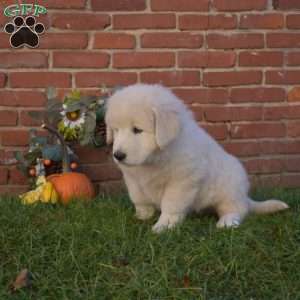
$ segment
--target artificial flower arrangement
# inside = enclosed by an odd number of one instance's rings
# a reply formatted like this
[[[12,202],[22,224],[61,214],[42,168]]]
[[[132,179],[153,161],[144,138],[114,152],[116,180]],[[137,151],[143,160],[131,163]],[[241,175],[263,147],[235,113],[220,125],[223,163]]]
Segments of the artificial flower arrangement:
[[[58,99],[55,88],[49,88],[47,91],[47,104],[45,112],[32,112],[30,116],[42,122],[42,128],[47,130],[51,134],[46,136],[38,136],[36,130],[30,130],[30,142],[28,152],[26,153],[17,152],[16,157],[19,169],[28,177],[32,190],[19,196],[24,204],[32,204],[38,202],[51,203],[55,203],[59,201],[66,204],[74,197],[79,197],[90,198],[94,196],[94,191],[93,186],[86,174],[80,173],[80,167],[79,160],[72,148],[75,144],[86,145],[92,145],[96,147],[101,147],[105,145],[105,126],[104,122],[105,106],[105,101],[110,94],[107,93],[101,97],[81,95],[80,91],[74,90],[64,98],[63,103]]]

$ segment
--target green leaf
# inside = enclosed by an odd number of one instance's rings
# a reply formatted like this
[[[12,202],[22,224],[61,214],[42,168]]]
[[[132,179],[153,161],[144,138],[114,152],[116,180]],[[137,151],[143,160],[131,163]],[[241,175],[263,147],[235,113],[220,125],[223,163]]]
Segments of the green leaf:
[[[86,146],[92,143],[93,139],[92,141],[92,135],[88,133],[85,133],[80,139],[80,145],[85,146]]]
[[[76,90],[72,90],[70,94],[69,94],[67,98],[69,98],[79,100],[81,98],[81,94],[80,90],[74,89]]]
[[[54,98],[55,99],[50,99],[47,103],[47,111],[57,111],[57,110],[61,111],[62,109],[62,104],[59,100]]]
[[[42,157],[45,159],[49,159],[55,161],[61,161],[62,159],[62,149],[61,145],[51,145],[44,147],[42,150]]]
[[[92,111],[90,111],[86,114],[84,126],[84,131],[90,132],[94,132],[96,125],[96,113]]]
[[[96,111],[96,119],[97,123],[99,122],[103,122],[104,120],[105,114],[105,110],[104,106],[99,106]]]
[[[84,107],[84,104],[79,102],[80,101],[78,101],[67,105],[67,108],[64,110],[67,112],[72,112],[80,110]]]
[[[48,137],[42,136],[36,136],[32,138],[30,142],[31,145],[35,147],[42,147],[47,144],[48,139],[46,138]]]
[[[93,103],[97,101],[98,97],[96,96],[83,96],[80,98],[80,102],[86,104],[84,105],[89,106]]]
[[[20,151],[16,151],[14,154],[15,157],[17,161],[22,162],[22,163],[26,161],[25,160],[23,153]]]
[[[96,147],[100,147],[105,145],[105,141],[101,135],[95,135],[93,139],[93,142]]]
[[[47,113],[48,124],[49,123],[55,126],[55,128],[57,124],[62,118],[62,116],[59,111],[54,112],[54,111]]]
[[[27,167],[23,164],[19,164],[18,166],[17,164],[17,169],[23,173],[27,178],[28,175],[28,167]]]
[[[93,138],[95,133],[96,123],[96,113],[92,111],[90,111],[86,114],[85,121],[85,122],[83,126],[83,130],[81,133],[79,138],[80,142],[81,145],[85,145],[92,144],[93,142]]]

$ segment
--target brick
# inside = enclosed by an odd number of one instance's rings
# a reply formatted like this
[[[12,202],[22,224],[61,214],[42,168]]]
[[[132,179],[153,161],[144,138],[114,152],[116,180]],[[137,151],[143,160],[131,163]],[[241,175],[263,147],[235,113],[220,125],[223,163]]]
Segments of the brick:
[[[39,49],[83,49],[87,47],[88,43],[88,35],[85,33],[52,33],[47,32],[40,40]]]
[[[300,158],[290,158],[286,160],[285,159],[284,164],[285,166],[284,171],[291,172],[299,172],[300,170]]]
[[[267,120],[272,120],[291,119],[300,119],[300,105],[280,105],[282,106],[268,107],[264,107],[264,119]]]
[[[99,181],[114,180],[121,179],[122,177],[120,170],[113,164],[94,164],[92,165],[84,165],[82,166],[83,172],[87,174],[91,180],[95,181]]]
[[[261,151],[261,144],[256,142],[233,142],[231,141],[223,145],[226,151],[233,155],[240,157],[248,157],[260,155]]]
[[[208,132],[211,136],[217,140],[221,141],[226,139],[228,135],[228,129],[226,125],[224,124],[202,124],[202,128]]]
[[[111,149],[107,147],[95,148],[91,147],[87,147],[79,146],[74,147],[75,154],[78,155],[79,159],[82,164],[99,163],[103,163],[112,162],[112,156]]]
[[[0,73],[0,87],[4,87],[6,83],[6,75],[4,73]]]
[[[272,138],[284,137],[286,132],[286,129],[284,124],[280,123],[254,123],[250,124],[233,124],[231,127],[231,137],[234,138],[239,138],[243,139],[244,138]]]
[[[209,22],[208,29],[223,29],[221,30],[228,29],[235,29],[237,26],[237,18],[235,15],[219,14],[217,15],[210,15],[209,18]]]
[[[44,5],[48,8],[47,9],[70,9],[78,9],[85,8],[85,7],[87,0],[71,0],[67,1],[63,0],[47,0],[47,2],[45,5],[45,0],[35,0],[35,2],[34,3],[42,5]]]
[[[249,14],[245,15],[240,16],[240,28],[245,29],[279,29],[284,27],[284,15],[282,14],[262,14],[264,15],[258,14]]]
[[[258,84],[262,82],[262,72],[260,71],[232,71],[228,72],[208,72],[203,74],[203,84],[206,86],[211,86],[209,87],[218,86],[230,86],[241,85]]]
[[[291,121],[287,123],[287,136],[290,137],[300,137],[300,121]]]
[[[16,163],[16,161],[14,151],[4,150],[0,150],[0,165],[7,165],[11,164]]]
[[[7,168],[3,167],[0,167],[0,184],[3,185],[7,184],[8,178],[8,172]]]
[[[146,0],[113,0],[115,1],[107,0],[100,0],[102,1],[96,0],[91,0],[91,6],[93,10],[100,11],[138,11],[145,10],[146,6]]]
[[[288,70],[290,71],[282,70],[278,70],[274,71],[266,71],[266,79],[265,79],[267,84],[295,84],[300,83],[300,71],[296,70]]]
[[[31,127],[36,126],[40,126],[42,124],[42,120],[39,120],[31,117],[29,113],[31,111],[21,111],[20,113],[20,117],[19,124],[23,126],[29,126]]]
[[[12,195],[17,196],[28,191],[28,185],[7,185],[1,186],[0,184],[0,194],[3,195],[8,195],[10,198]]]
[[[142,34],[141,39],[141,46],[144,48],[198,48],[202,46],[203,42],[203,36],[200,34],[194,34],[181,32],[169,33],[146,33]]]
[[[106,53],[92,52],[62,52],[53,52],[53,67],[61,68],[104,68],[108,67],[110,59],[110,55]]]
[[[280,186],[287,188],[299,188],[300,176],[300,175],[296,174],[282,174],[281,177]]]
[[[61,29],[80,30],[100,30],[105,28],[110,25],[110,16],[105,14],[85,13],[62,13],[58,14],[52,14],[52,27]]]
[[[120,53],[115,53],[113,56],[113,68],[150,68],[173,67],[175,64],[175,54],[171,52],[124,52]]]
[[[40,68],[47,67],[48,65],[48,57],[45,53],[31,52],[33,53],[27,52],[22,52],[18,53],[14,52],[2,52],[0,56],[0,68]]]
[[[300,101],[300,87],[293,87],[288,93],[288,101],[291,102],[295,102]]]
[[[201,30],[208,29],[209,23],[209,17],[206,15],[201,15],[189,14],[187,15],[182,15],[178,17],[179,19],[179,25],[178,25],[180,30]]]
[[[283,52],[273,51],[243,51],[245,52],[240,52],[239,57],[239,65],[242,66],[282,66],[283,64],[283,58],[284,60]]]
[[[300,14],[294,14],[292,15],[287,15],[286,20],[287,28],[292,29],[300,29]]]
[[[109,197],[114,196],[119,197],[127,193],[127,189],[123,180],[112,180],[108,181],[98,182],[96,187],[98,190],[98,194],[102,195],[107,197],[108,195]]]
[[[14,72],[10,74],[10,83],[11,87],[16,88],[33,88],[53,86],[54,87],[71,87],[71,74],[63,72]]]
[[[300,52],[290,52],[288,53],[287,54],[287,65],[292,66],[299,66],[300,64]]]
[[[207,89],[192,88],[194,89],[182,88],[175,88],[173,91],[178,97],[182,99],[188,104],[196,103],[203,104],[224,104],[228,102],[229,102],[229,91],[226,89],[215,89],[211,88]]]
[[[46,101],[46,97],[44,93],[36,91],[7,91],[3,90],[5,91],[0,91],[0,106],[23,107],[42,107],[45,105]]]
[[[0,126],[16,126],[17,124],[17,122],[18,116],[16,111],[2,110],[0,110]]]
[[[24,176],[24,174],[19,170],[15,167],[14,167],[9,170],[9,182],[10,184],[23,185],[28,184],[28,177]]]
[[[188,86],[199,85],[200,83],[200,73],[197,71],[168,71],[154,72],[156,71],[150,72],[151,71],[147,72],[142,72],[141,75],[141,82],[153,84],[154,83],[159,83],[168,86]]]
[[[76,86],[81,87],[98,87],[104,84],[105,85],[110,87],[118,85],[126,85],[133,84],[137,82],[137,74],[133,72],[79,72],[81,73],[77,73],[75,77],[76,81]]]
[[[263,48],[264,46],[264,38],[263,34],[259,34],[253,33],[254,34],[246,33],[241,33],[229,34],[227,35],[215,33],[212,33],[207,35],[206,40],[207,38],[207,43],[209,48],[222,49],[249,48]]]
[[[264,141],[260,143],[261,145],[261,155],[267,155],[274,154],[276,155],[281,154],[285,154],[289,153],[287,148],[287,146],[290,146],[291,144],[291,151],[290,153],[293,153],[295,147],[290,143],[288,142],[279,141],[279,139],[274,140],[276,141]]]
[[[0,131],[0,135],[2,146],[24,146],[28,145],[29,137],[29,132],[24,130],[20,130],[22,129],[18,130],[12,130]]]
[[[213,5],[216,10],[223,11],[235,11],[240,12],[238,11],[257,10],[263,10],[267,8],[267,0],[255,0],[251,1],[247,0],[238,0],[240,1],[234,0],[213,0]]]
[[[113,28],[116,29],[171,29],[176,27],[176,18],[175,14],[123,14],[119,15],[113,15]]]
[[[10,22],[10,18],[5,16],[3,15],[5,14],[0,14],[0,25],[1,27],[5,25],[9,20]],[[4,5],[2,5],[2,8],[0,3],[0,9],[4,9]]]
[[[257,102],[281,102],[285,100],[286,94],[284,89],[282,88],[264,88],[258,87],[256,88],[235,88],[231,90],[231,102],[235,103],[239,103],[250,102],[250,103]]]
[[[136,44],[134,35],[123,33],[96,33],[95,35],[94,48],[99,49],[132,49],[134,48]]]
[[[266,36],[266,41],[267,47],[272,48],[299,48],[300,46],[300,33],[293,33],[288,32],[284,33],[267,33]]]
[[[280,180],[280,176],[279,174],[271,175],[267,175],[263,174],[257,175],[257,174],[255,175],[250,175],[249,177],[251,186],[256,187],[260,188],[258,189],[264,188],[268,188],[268,189],[276,187],[281,186]]]
[[[151,9],[154,11],[204,11],[208,11],[209,9],[209,0],[172,0],[166,1],[156,0],[152,0],[151,3]]]
[[[202,107],[197,106],[194,106],[190,107],[190,108],[193,113],[193,115],[196,121],[202,121],[203,119],[203,111]]]
[[[261,107],[226,107],[222,106],[224,107],[205,107],[204,110],[204,116],[207,122],[212,122],[235,121],[257,121],[262,119],[262,113],[263,111]]]
[[[235,52],[231,51],[223,52],[225,51],[205,51],[201,52],[197,51],[185,51],[178,53],[178,63],[179,67],[183,67],[196,68],[202,67],[223,68],[235,66],[236,56]]]
[[[279,151],[276,153],[289,154],[299,154],[300,141],[295,140],[291,140],[289,141],[285,141],[280,143]],[[273,144],[270,148],[274,149],[274,145]]]
[[[0,32],[0,49],[11,49],[11,46],[9,40],[9,35],[3,32]]]
[[[273,6],[275,9],[290,10],[296,9],[300,9],[300,2],[297,0],[273,0]]]
[[[253,174],[266,174],[279,173],[283,171],[284,167],[283,161],[279,159],[252,159],[250,160],[244,161],[243,163],[248,173]]]

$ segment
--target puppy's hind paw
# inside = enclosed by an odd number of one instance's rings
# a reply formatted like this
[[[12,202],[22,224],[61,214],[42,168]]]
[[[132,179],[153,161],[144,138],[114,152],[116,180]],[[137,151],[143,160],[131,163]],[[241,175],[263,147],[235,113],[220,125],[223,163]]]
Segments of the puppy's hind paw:
[[[242,222],[241,217],[239,214],[235,213],[230,213],[232,214],[227,214],[221,217],[217,223],[217,228],[231,228],[238,227],[241,223]]]
[[[155,211],[154,207],[150,206],[136,206],[136,213],[135,215],[137,219],[142,220],[147,220],[149,219],[154,215]]]

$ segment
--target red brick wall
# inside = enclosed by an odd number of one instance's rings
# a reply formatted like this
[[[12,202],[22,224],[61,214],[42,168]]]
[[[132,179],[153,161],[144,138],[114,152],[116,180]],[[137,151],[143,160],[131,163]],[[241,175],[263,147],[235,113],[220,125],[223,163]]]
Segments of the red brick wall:
[[[0,32],[0,192],[22,190],[27,182],[14,167],[7,164],[12,152],[17,149],[25,149],[28,141],[28,128],[39,125],[28,117],[27,111],[43,109],[45,102],[45,88],[49,85],[58,87],[61,94],[75,87],[92,94],[103,84],[110,86],[131,84],[137,82],[160,82],[171,88],[192,107],[199,122],[232,153],[240,157],[251,174],[259,184],[268,184],[288,186],[300,186],[300,68],[300,0],[101,0],[51,0],[47,1],[35,1],[49,8],[49,16],[41,18],[49,27],[40,40],[40,48],[33,50],[11,50],[8,41],[8,35]],[[79,149],[84,168],[100,186],[119,182],[120,174],[115,168],[105,150]],[[2,8],[8,4],[16,1],[1,1]],[[1,15],[0,23],[5,25],[6,19]]]

